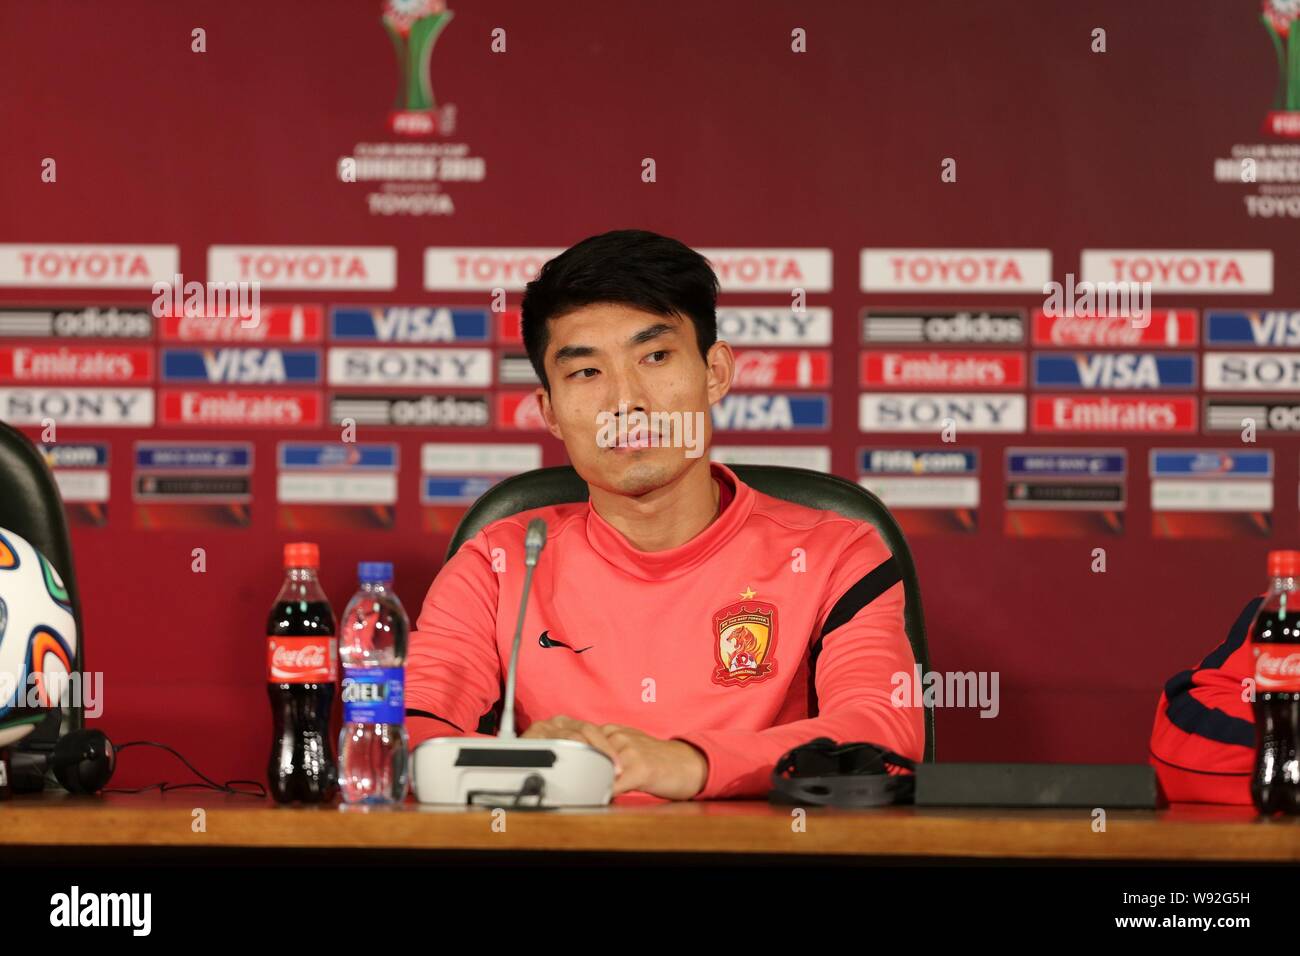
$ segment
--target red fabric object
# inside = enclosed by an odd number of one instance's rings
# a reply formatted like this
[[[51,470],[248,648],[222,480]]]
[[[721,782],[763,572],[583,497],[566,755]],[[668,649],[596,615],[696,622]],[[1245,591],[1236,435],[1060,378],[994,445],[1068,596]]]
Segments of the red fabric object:
[[[1173,676],[1166,684],[1160,698],[1151,735],[1150,760],[1169,801],[1250,805],[1249,782],[1255,759],[1254,714],[1245,681],[1254,676],[1254,661],[1249,642],[1249,627],[1263,598],[1254,598],[1243,608],[1224,641],[1196,666]]]

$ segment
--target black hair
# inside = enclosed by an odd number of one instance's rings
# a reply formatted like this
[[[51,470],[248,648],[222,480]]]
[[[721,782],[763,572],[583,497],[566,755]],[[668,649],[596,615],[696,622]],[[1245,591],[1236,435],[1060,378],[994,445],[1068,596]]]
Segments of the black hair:
[[[615,230],[585,239],[544,264],[535,279],[527,284],[521,306],[522,339],[532,367],[549,393],[549,383],[543,365],[549,338],[547,322],[589,304],[609,302],[628,305],[660,316],[686,316],[692,321],[702,358],[717,339],[716,306],[719,282],[707,259],[678,240],[643,230]]]

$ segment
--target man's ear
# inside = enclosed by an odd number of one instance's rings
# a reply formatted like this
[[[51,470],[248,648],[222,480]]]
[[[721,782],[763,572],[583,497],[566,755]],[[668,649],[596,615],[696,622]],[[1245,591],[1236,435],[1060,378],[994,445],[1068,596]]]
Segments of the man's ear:
[[[539,386],[535,391],[539,407],[548,431],[556,438],[563,441],[563,435],[550,402],[550,395],[546,388]]]
[[[716,403],[729,392],[734,377],[735,363],[734,352],[726,341],[718,340],[710,348],[706,354],[707,388],[708,400],[711,405]]]

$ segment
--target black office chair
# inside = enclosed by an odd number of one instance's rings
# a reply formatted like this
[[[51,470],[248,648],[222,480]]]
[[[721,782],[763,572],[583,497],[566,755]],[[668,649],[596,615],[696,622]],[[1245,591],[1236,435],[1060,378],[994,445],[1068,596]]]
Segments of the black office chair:
[[[833,511],[851,518],[870,522],[876,527],[900,566],[905,594],[904,625],[916,660],[927,674],[930,669],[919,584],[913,559],[900,527],[881,500],[860,485],[836,476],[799,468],[765,465],[729,465],[741,480],[762,493],[811,508]],[[533,508],[588,500],[588,487],[571,466],[541,468],[508,478],[489,489],[468,509],[452,537],[447,555],[448,559],[482,528],[496,520]],[[925,738],[924,761],[934,761],[934,709],[927,707],[924,713]],[[479,731],[493,734],[500,711],[500,704],[480,720]]]
[[[4,422],[0,422],[0,528],[6,528],[20,535],[40,551],[60,575],[68,593],[77,630],[76,659],[73,663],[74,672],[84,674],[84,632],[71,545],[62,501],[54,478],[41,453],[26,436]],[[64,720],[58,712],[52,713],[29,734],[15,745],[16,750],[49,753],[60,736],[84,726],[84,717],[80,700],[75,700]]]

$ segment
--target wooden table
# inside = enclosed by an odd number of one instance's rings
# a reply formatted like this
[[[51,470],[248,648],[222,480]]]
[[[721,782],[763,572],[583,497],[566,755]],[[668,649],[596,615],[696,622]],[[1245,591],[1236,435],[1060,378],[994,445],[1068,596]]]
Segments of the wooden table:
[[[503,819],[486,809],[438,808],[409,803],[395,809],[367,810],[337,807],[280,807],[266,801],[193,791],[87,798],[62,795],[22,796],[0,804],[0,848],[169,848],[178,853],[234,848],[382,851],[395,855],[501,851],[517,854],[541,851],[583,854],[704,854],[740,861],[753,855],[793,855],[805,857],[1002,860],[1294,862],[1300,860],[1300,818],[1260,820],[1250,808],[1179,805],[1163,811],[1110,811],[1104,832],[1094,832],[1090,810],[886,808],[856,811],[809,809],[800,830],[790,809],[761,802],[622,802],[596,811],[507,811]]]

